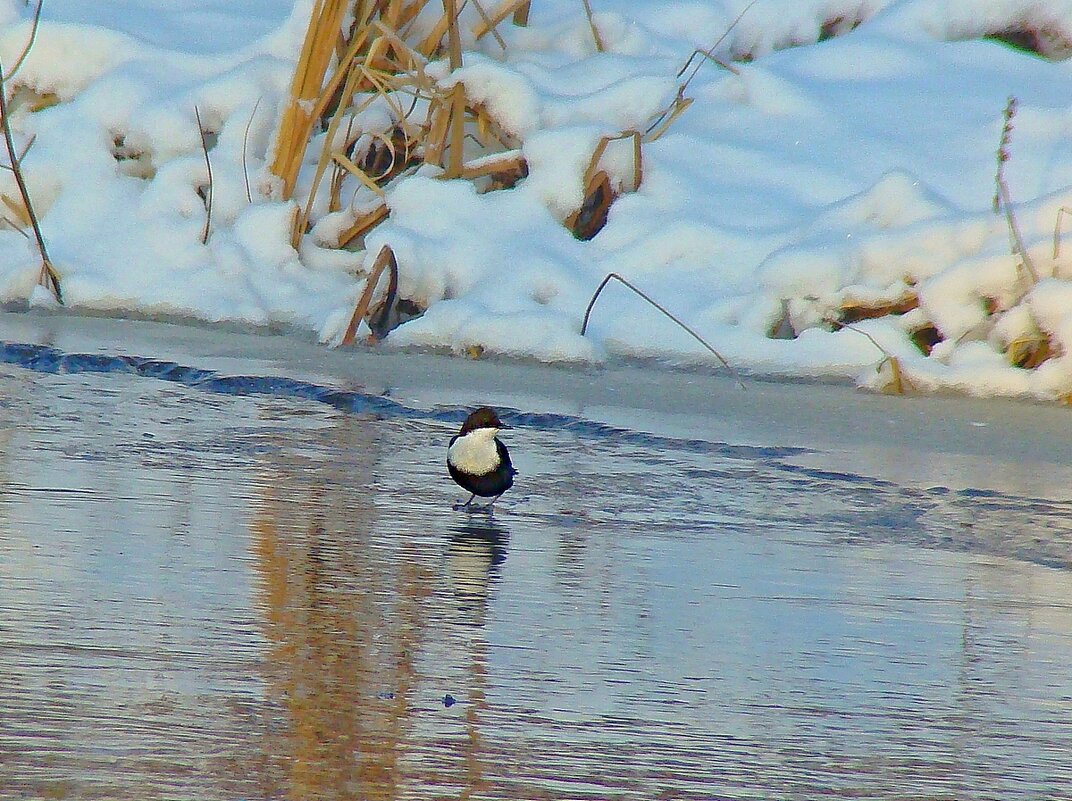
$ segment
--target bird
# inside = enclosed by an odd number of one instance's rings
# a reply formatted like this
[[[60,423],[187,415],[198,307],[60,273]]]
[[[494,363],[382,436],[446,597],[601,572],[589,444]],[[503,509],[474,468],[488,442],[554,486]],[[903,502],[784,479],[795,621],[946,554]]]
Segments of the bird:
[[[501,429],[510,428],[501,422],[495,410],[489,407],[480,407],[467,416],[458,434],[452,437],[448,445],[447,466],[451,478],[472,495],[464,504],[456,505],[456,509],[469,508],[476,496],[492,498],[485,508],[490,510],[495,501],[512,486],[517,472],[512,465],[508,449],[496,436]]]

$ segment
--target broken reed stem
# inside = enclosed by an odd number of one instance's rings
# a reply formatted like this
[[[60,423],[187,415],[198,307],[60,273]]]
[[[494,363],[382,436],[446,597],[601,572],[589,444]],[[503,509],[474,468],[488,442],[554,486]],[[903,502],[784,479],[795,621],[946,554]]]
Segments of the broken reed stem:
[[[748,11],[759,1],[753,0],[746,5],[715,43],[708,50],[700,49],[694,50],[677,74],[678,79],[687,71],[694,58],[698,55],[702,55],[713,62],[734,73],[738,72],[735,68],[714,56],[714,51],[728,36],[737,26]],[[704,63],[702,59],[682,85],[681,90],[683,92],[696,75]]]
[[[597,52],[605,52],[606,48],[598,29],[594,21],[592,8],[589,0],[582,0],[587,18],[593,37]]]
[[[685,92],[705,61],[701,59],[687,79],[680,84],[676,97],[668,107],[654,119],[645,132],[648,141],[656,140],[665,132],[672,122],[692,104],[692,99],[685,97]],[[714,51],[727,37],[750,9],[759,0],[752,0],[738,15],[713,45],[707,49],[695,49],[675,76],[680,79],[690,67],[697,56],[702,56],[737,76],[741,73],[733,65],[714,56]]]
[[[33,231],[42,264],[38,280],[38,284],[49,290],[58,303],[63,304],[62,292],[59,277],[48,255],[47,249],[22,171],[21,162],[22,158],[17,153],[10,125],[10,117],[6,93],[6,78],[3,72],[3,67],[0,63],[0,122],[9,159],[10,169],[15,179],[25,210]]]
[[[364,290],[357,303],[348,325],[339,345],[346,346],[353,343],[360,323],[367,315],[373,294],[384,271],[388,269],[390,281],[387,302],[388,310],[393,300],[392,294],[397,291],[398,277],[398,268],[397,261],[390,246],[384,245],[379,252],[369,273]]]
[[[499,33],[491,19],[486,11],[478,0],[472,0],[472,3],[481,18],[484,25],[484,30],[490,32],[503,52],[505,53],[507,49],[506,42]]]
[[[688,333],[710,352],[715,355],[725,368],[729,370],[740,387],[744,389],[745,385],[737,372],[720,353],[710,345],[694,330],[658,302],[616,272],[610,272],[602,281],[595,291],[585,311],[580,332],[583,337],[586,333],[591,313],[598,297],[612,279],[617,280],[661,312]]]
[[[1016,253],[1030,276],[1034,285],[1039,282],[1039,275],[1028,253],[1018,224],[1013,211],[1011,196],[1004,174],[1004,167],[1010,158],[1009,147],[1013,126],[1012,121],[1016,113],[1017,99],[1010,95],[1004,113],[1004,121],[1001,138],[997,154],[996,191],[994,202],[995,212],[999,207],[1003,210]]]
[[[205,199],[206,217],[201,239],[203,245],[207,244],[210,231],[212,213],[214,182],[206,133],[200,117],[199,108],[195,105],[194,109],[207,170],[208,182]]]

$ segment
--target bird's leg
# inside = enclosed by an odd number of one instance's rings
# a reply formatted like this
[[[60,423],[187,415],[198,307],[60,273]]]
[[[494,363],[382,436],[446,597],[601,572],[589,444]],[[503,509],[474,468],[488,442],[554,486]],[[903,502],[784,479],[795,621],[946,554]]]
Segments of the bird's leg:
[[[498,493],[500,494],[494,496],[486,505],[482,507],[483,510],[488,512],[492,511],[493,504],[501,497],[503,493]]]
[[[466,502],[461,504],[457,503],[453,506],[455,510],[460,510],[468,508],[476,496],[475,493],[471,493],[470,498]]]

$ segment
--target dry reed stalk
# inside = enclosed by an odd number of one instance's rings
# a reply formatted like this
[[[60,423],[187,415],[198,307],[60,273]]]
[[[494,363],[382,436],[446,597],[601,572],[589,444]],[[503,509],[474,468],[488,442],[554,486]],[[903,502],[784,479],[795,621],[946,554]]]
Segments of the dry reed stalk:
[[[340,165],[334,164],[332,168],[332,175],[329,184],[329,194],[328,209],[329,213],[334,213],[340,211],[342,207],[341,196],[342,186],[347,173]],[[352,140],[354,119],[351,116],[347,124],[347,129],[344,140],[348,147]]]
[[[355,177],[367,188],[375,194],[382,198],[386,198],[386,192],[377,184],[377,179],[367,173],[341,152],[337,152],[333,154],[334,160],[348,173]]]
[[[306,203],[295,219],[291,235],[291,244],[296,248],[308,225],[320,183],[332,160],[333,155],[331,147],[342,120],[342,114],[337,114],[332,117],[325,135],[325,146],[320,156]],[[342,91],[343,107],[349,104],[361,75],[359,71],[350,71]]]
[[[444,14],[428,34],[419,43],[416,49],[420,52],[429,54],[429,55],[437,53],[441,46],[442,39],[446,35],[451,21],[445,12]]]
[[[390,282],[388,291],[387,306],[391,305],[391,295],[397,291],[398,271],[397,261],[392,250],[388,245],[384,245],[378,254],[368,275],[365,288],[356,305],[340,344],[344,346],[352,344],[361,321],[366,318],[373,294],[384,271],[389,271]]]
[[[322,91],[327,70],[334,55],[343,18],[347,9],[347,0],[316,0],[293,78],[289,98],[278,129],[275,153],[270,170],[283,181],[282,194],[284,199],[289,199],[293,194],[309,137],[318,116],[312,102],[323,97]]]
[[[583,318],[580,332],[581,336],[585,336],[593,307],[602,291],[612,279],[617,280],[665,315],[694,338],[706,349],[718,358],[722,364],[734,377],[739,386],[743,389],[745,385],[737,372],[722,355],[709,344],[695,331],[658,302],[616,272],[612,272],[607,274],[595,291],[587,307]]]
[[[462,33],[459,13],[468,0],[347,0],[354,22],[343,31],[339,0],[316,0],[292,85],[289,103],[281,116],[271,170],[282,179],[285,196],[293,196],[312,135],[323,141],[306,191],[306,179],[302,177],[302,195],[293,222],[292,241],[296,248],[313,221],[314,212],[326,199],[328,210],[335,213],[346,206],[341,197],[348,185],[355,191],[352,203],[363,209],[337,237],[336,247],[357,247],[366,235],[389,216],[386,186],[420,162],[440,166],[442,178],[487,179],[486,189],[512,185],[527,174],[527,164],[517,149],[518,144],[481,106],[470,107],[462,82],[446,88],[426,70],[431,60],[444,58],[452,72],[462,67]],[[526,22],[530,4],[522,0],[497,0],[475,9],[480,16],[479,36],[494,35],[504,49],[506,44],[495,28],[513,13],[515,23]],[[398,265],[389,248],[374,260],[363,297],[358,303],[342,341],[351,343],[384,271],[389,269],[396,292]],[[361,113],[375,103],[384,108],[392,121],[391,128],[363,130]],[[465,138],[472,138],[484,152],[511,151],[502,157],[485,162],[465,160]],[[443,6],[428,34],[417,38],[413,22],[422,14],[427,18],[433,4]]]
[[[1026,249],[1022,235],[1014,213],[1010,192],[1004,174],[1004,168],[1009,159],[1009,145],[1013,128],[1012,121],[1016,113],[1017,101],[1015,97],[1010,96],[1004,112],[1004,121],[1001,138],[997,154],[997,167],[995,179],[996,187],[994,210],[1002,209],[1008,226],[1014,250],[1014,255],[1018,255],[1033,284],[1039,283],[1039,274]]]
[[[1050,336],[1040,331],[1035,332],[1021,336],[1011,341],[1006,348],[1006,355],[1010,363],[1014,366],[1025,369],[1033,369],[1057,355],[1057,350]]]
[[[531,9],[531,4],[530,0],[524,0],[526,1],[520,4],[514,13],[513,24],[520,27],[524,27],[528,25],[528,21]]]
[[[496,9],[487,13],[483,9],[479,10],[483,20],[471,31],[476,41],[491,33],[495,34],[495,28],[509,16],[513,14],[513,24],[523,26],[527,24],[528,10],[530,4],[529,0],[503,0]],[[519,15],[523,13],[523,21],[519,21]],[[505,48],[505,43],[500,40],[500,44]]]
[[[389,216],[389,210],[386,204],[380,204],[368,212],[358,217],[351,226],[340,233],[336,246],[342,248],[347,247],[356,240],[364,236]]]
[[[913,290],[908,290],[896,299],[892,301],[870,304],[855,302],[844,302],[839,309],[839,322],[842,326],[867,319],[876,319],[892,315],[902,315],[919,307],[919,301],[917,293]]]
[[[460,176],[463,160],[463,149],[466,99],[464,85],[459,82],[454,85],[449,94],[449,158],[444,178],[454,178]],[[443,0],[444,14],[449,17],[448,30],[448,51],[450,68],[452,72],[462,67],[462,53],[457,0]]]
[[[521,150],[513,150],[478,159],[464,164],[459,177],[469,180],[472,180],[502,172],[527,170],[527,162]]]
[[[350,119],[378,98],[386,103],[404,135],[400,149],[408,155],[404,160],[394,159],[395,168],[384,176],[372,177],[363,167],[334,148],[342,114],[337,112],[330,118],[310,191],[292,232],[292,242],[296,243],[307,229],[319,187],[328,169],[334,169],[328,205],[334,209],[341,181],[340,168],[355,176],[363,185],[380,187],[395,175],[423,145],[425,161],[441,165],[443,154],[451,147],[451,168],[459,170],[462,150],[459,140],[464,138],[465,108],[464,88],[459,86],[445,97],[433,79],[426,74],[427,55],[408,45],[388,22],[397,25],[412,19],[431,0],[416,0],[416,3],[366,4],[357,16],[352,42],[347,48],[336,72],[327,83],[314,111],[324,114],[329,104],[324,100],[330,94],[336,109],[345,110]],[[452,0],[444,0],[446,32],[451,33],[452,63],[461,64],[460,35],[456,25],[452,26],[446,11],[456,5]],[[424,126],[413,125],[407,119],[421,97],[430,103],[432,120]],[[410,109],[403,109],[395,95],[410,94],[413,98]],[[360,93],[368,96],[351,111],[350,106]],[[381,18],[373,17],[374,10],[387,15]]]
[[[505,53],[507,46],[505,41],[493,25],[487,12],[478,0],[470,0],[477,11],[478,15],[481,17],[482,23],[493,36],[500,47]]]

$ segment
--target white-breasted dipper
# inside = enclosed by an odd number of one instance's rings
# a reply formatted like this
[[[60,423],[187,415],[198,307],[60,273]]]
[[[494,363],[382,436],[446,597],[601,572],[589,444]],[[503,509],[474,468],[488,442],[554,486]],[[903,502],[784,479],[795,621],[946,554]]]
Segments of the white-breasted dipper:
[[[500,420],[495,410],[488,407],[481,407],[469,414],[457,435],[451,438],[448,448],[447,461],[448,470],[453,480],[472,495],[467,501],[456,508],[468,508],[476,496],[492,498],[486,508],[490,508],[495,501],[513,485],[514,476],[517,472],[512,465],[507,448],[496,436],[501,429],[508,428]]]

